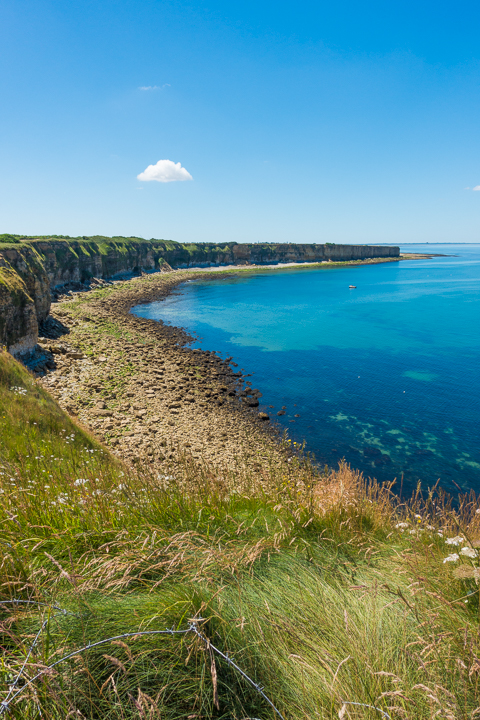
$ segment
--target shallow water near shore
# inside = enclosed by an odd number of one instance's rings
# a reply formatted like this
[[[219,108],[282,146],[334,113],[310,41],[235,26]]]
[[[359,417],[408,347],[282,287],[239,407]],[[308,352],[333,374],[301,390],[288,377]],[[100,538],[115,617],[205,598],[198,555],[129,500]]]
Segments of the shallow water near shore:
[[[420,479],[425,487],[437,481],[449,491],[480,489],[480,245],[406,245],[402,251],[445,253],[448,257],[329,269],[289,268],[274,272],[267,270],[184,283],[164,301],[136,307],[135,314],[181,326],[203,339],[192,345],[233,357],[262,395],[261,406],[295,441],[306,441],[306,449],[314,453],[319,462],[335,466],[342,457],[369,476],[385,481],[396,478],[408,494]],[[286,406],[285,416],[275,414]]]

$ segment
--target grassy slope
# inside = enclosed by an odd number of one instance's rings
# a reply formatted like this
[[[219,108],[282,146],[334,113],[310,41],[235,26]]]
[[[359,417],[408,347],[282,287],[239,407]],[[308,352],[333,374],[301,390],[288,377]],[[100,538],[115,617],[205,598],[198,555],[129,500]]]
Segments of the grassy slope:
[[[0,353],[0,541],[4,549],[0,578],[2,599],[31,599],[64,608],[71,614],[33,605],[3,605],[0,680],[3,697],[23,663],[39,628],[46,623],[25,668],[24,678],[90,642],[128,632],[188,627],[189,618],[202,618],[203,632],[260,684],[286,718],[336,718],[344,701],[374,705],[393,718],[473,718],[478,702],[479,647],[477,587],[473,579],[456,579],[452,568],[458,564],[441,561],[452,550],[436,532],[458,535],[458,520],[473,545],[480,531],[475,506],[466,504],[456,516],[440,504],[415,505],[422,516],[415,519],[413,509],[392,507],[386,490],[368,486],[348,468],[319,478],[304,461],[297,461],[297,484],[285,483],[283,477],[272,477],[268,487],[257,488],[252,477],[219,478],[187,457],[164,476],[133,475],[62,412],[26,371],[5,353]],[[219,709],[214,704],[211,655],[193,634],[171,636],[151,635],[111,642],[75,656],[35,682],[10,705],[11,716],[18,718],[51,718],[272,718],[275,713],[255,690],[221,659],[216,658]],[[345,718],[379,718],[379,712],[363,706],[345,705]],[[464,557],[464,575],[472,574],[477,561]],[[394,528],[401,512],[409,528]]]

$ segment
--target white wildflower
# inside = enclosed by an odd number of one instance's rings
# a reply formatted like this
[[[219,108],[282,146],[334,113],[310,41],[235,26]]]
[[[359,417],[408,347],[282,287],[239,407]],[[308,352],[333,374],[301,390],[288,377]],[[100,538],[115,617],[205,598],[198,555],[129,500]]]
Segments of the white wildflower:
[[[445,543],[449,545],[457,546],[463,543],[464,539],[460,536],[456,536],[454,537],[445,539]]]
[[[472,558],[476,558],[478,555],[477,551],[472,548],[468,547],[465,547],[460,550],[460,554],[467,557]]]
[[[395,528],[399,529],[408,528],[409,526],[409,524],[404,522],[400,522],[395,525]]]
[[[448,562],[455,562],[459,560],[459,556],[457,553],[453,553],[448,556],[443,560],[443,564],[447,563]]]
[[[79,486],[84,485],[84,484],[89,482],[89,480],[87,479],[77,479],[74,483],[75,486]]]
[[[475,512],[477,513],[475,514],[480,514],[480,508],[477,508]]]
[[[431,525],[428,525],[426,526],[428,530],[432,531],[435,530],[435,526]]]

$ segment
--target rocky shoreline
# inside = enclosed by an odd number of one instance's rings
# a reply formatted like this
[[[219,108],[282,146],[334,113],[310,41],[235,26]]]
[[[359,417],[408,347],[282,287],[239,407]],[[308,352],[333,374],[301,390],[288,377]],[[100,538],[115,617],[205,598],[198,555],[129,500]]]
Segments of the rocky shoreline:
[[[286,443],[279,443],[279,436],[260,406],[261,391],[251,387],[250,381],[227,360],[223,360],[214,353],[190,348],[186,345],[192,339],[184,330],[134,316],[130,311],[133,306],[164,298],[182,281],[209,276],[206,272],[177,271],[170,273],[161,273],[110,284],[89,293],[74,293],[53,305],[47,329],[49,335],[59,337],[41,338],[38,351],[42,360],[36,367],[42,383],[65,409],[105,442],[127,463],[146,462],[153,467],[174,461],[179,453],[188,453],[196,461],[203,461],[232,470],[240,464],[258,472],[270,462],[283,463],[291,453]]]
[[[184,329],[135,316],[130,312],[134,306],[163,299],[184,281],[212,277],[219,279],[219,271],[199,269],[162,272],[120,281],[95,280],[88,293],[81,285],[64,288],[63,294],[56,293],[50,315],[39,329],[43,334],[37,347],[27,363],[63,408],[104,441],[117,455],[130,465],[140,461],[154,467],[174,462],[179,453],[188,453],[196,461],[203,461],[232,470],[240,464],[260,473],[270,464],[286,463],[293,453],[288,442],[279,442],[281,435],[262,406],[260,389],[252,387],[248,376],[237,370],[231,358],[223,360],[213,352],[193,349],[187,345],[192,339]],[[392,260],[374,259],[363,263],[378,263]],[[235,268],[235,273],[253,270]],[[223,269],[224,276],[232,273]]]
[[[37,342],[39,326],[48,318],[52,298],[60,288],[70,284],[89,285],[96,279],[123,279],[145,272],[192,268],[233,267],[290,263],[343,262],[383,258],[399,260],[400,254],[398,246],[337,245],[333,243],[317,244],[278,243],[224,243],[220,245],[213,243],[178,243],[171,241],[150,239],[100,236],[75,238],[0,235],[0,344],[15,356],[33,350]]]

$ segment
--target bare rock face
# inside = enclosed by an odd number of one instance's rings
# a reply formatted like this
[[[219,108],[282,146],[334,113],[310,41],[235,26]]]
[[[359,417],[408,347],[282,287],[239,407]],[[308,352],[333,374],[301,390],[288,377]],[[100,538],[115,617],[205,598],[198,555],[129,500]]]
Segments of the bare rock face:
[[[10,267],[0,267],[0,344],[8,348],[13,355],[17,355],[29,351],[37,342],[38,325],[35,305],[27,290],[26,285],[18,274]]]
[[[51,302],[50,295],[50,282],[44,266],[43,258],[32,243],[31,247],[22,245],[18,248],[10,248],[0,251],[0,266],[14,270],[23,282],[27,293],[34,303],[38,323],[45,320],[48,316]]]
[[[232,264],[262,264],[340,261],[358,260],[370,258],[399,257],[399,247],[356,245],[338,245],[333,243],[317,244],[282,243],[280,244],[257,244],[253,245],[243,244],[234,244],[231,251],[232,257]]]
[[[173,268],[202,267],[229,265],[269,264],[295,262],[316,262],[332,260],[356,260],[370,258],[399,257],[399,247],[359,246],[327,244],[323,245],[275,244],[243,244],[227,243],[220,246],[212,243],[198,244],[182,244],[169,241],[98,237],[79,239],[31,239],[0,248],[0,342],[15,354],[33,349],[37,341],[39,323],[44,325],[49,315],[52,293],[57,294],[56,288],[67,286],[76,290],[87,289],[92,284],[98,287],[104,279],[152,271],[169,271]],[[55,333],[47,329],[45,336],[53,337]]]

